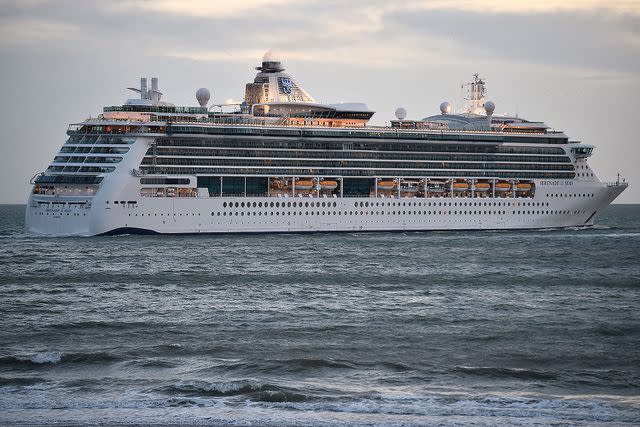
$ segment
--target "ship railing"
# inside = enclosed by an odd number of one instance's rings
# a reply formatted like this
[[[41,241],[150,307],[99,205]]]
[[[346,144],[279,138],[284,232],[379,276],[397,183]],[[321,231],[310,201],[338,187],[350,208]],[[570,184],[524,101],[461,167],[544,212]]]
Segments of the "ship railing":
[[[628,187],[628,182],[624,181],[619,181],[605,182],[604,184],[608,187]]]

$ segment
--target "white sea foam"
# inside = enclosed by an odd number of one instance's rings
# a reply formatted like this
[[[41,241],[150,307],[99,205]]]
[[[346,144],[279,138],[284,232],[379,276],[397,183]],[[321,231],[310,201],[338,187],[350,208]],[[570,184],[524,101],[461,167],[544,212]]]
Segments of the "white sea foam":
[[[397,396],[378,399],[361,399],[351,402],[317,403],[279,403],[237,402],[233,405],[224,404],[221,399],[191,398],[184,406],[175,397],[163,402],[159,399],[141,399],[133,401],[99,402],[65,406],[55,409],[28,406],[20,411],[4,411],[4,421],[11,421],[13,417],[27,423],[31,421],[40,424],[91,424],[95,423],[116,424],[167,424],[287,426],[298,425],[337,426],[348,425],[352,426],[377,425],[389,426],[438,425],[534,425],[565,424],[596,425],[607,423],[637,423],[640,418],[632,408],[617,407],[599,399],[578,399],[556,398],[539,399],[523,397],[519,398],[499,396],[476,398],[445,399],[434,397]]]
[[[37,353],[22,359],[24,360],[28,360],[34,363],[41,364],[54,364],[59,363],[62,359],[62,353],[56,352],[51,352],[49,353]]]

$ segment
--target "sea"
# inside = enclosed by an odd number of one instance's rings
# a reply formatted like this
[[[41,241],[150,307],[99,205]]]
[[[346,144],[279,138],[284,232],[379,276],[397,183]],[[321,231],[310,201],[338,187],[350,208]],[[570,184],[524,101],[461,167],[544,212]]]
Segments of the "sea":
[[[50,238],[24,233],[24,205],[1,205],[0,210],[0,425],[10,425],[396,426],[457,425],[591,426],[640,425],[640,205],[613,205],[604,210],[593,227],[526,231],[507,231],[175,236],[124,236],[85,238]]]

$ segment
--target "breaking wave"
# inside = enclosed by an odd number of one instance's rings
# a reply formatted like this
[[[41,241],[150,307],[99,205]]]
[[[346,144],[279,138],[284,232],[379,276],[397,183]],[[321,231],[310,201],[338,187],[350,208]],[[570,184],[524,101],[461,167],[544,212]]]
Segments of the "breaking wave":
[[[73,363],[101,363],[119,360],[119,358],[111,354],[103,352],[93,353],[66,353],[58,352],[45,352],[28,355],[21,355],[0,357],[0,367],[5,366],[10,367],[51,365]]]

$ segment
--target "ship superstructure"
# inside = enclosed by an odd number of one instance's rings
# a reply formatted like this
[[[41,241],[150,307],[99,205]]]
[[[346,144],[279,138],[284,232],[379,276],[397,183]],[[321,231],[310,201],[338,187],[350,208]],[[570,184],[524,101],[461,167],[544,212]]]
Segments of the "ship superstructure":
[[[361,103],[320,104],[283,67],[281,61],[268,52],[253,81],[247,84],[243,103],[207,107],[211,95],[207,89],[197,90],[198,107],[181,107],[162,101],[157,79],[153,79],[150,90],[144,77],[139,88],[130,88],[141,95],[119,106],[105,107],[102,115],[69,126],[68,139],[45,172],[35,176],[27,207],[26,226],[30,232],[53,235],[93,235],[127,233],[223,233],[546,228],[591,225],[596,215],[623,191],[627,183],[603,183],[587,163],[594,146],[572,141],[563,133],[551,130],[546,124],[494,113],[495,105],[485,99],[485,81],[476,75],[469,87],[468,106],[456,115],[447,101],[441,104],[440,113],[420,120],[405,120],[406,112],[400,108],[390,127],[369,126],[368,121],[374,113]]]

